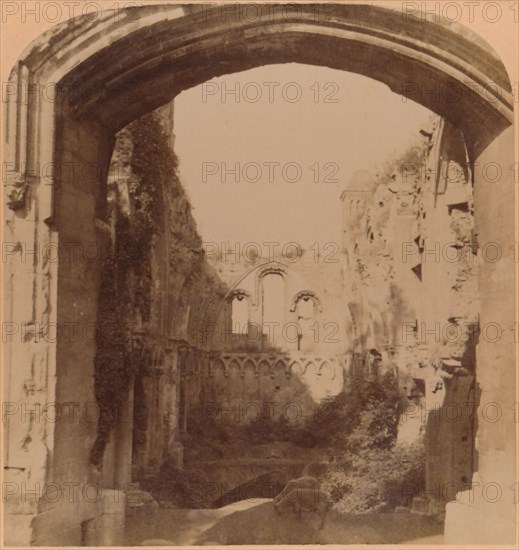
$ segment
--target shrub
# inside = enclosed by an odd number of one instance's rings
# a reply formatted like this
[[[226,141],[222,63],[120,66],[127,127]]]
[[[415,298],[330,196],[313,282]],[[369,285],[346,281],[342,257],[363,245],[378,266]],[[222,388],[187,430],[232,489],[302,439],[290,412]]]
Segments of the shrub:
[[[389,371],[379,378],[359,380],[355,386],[347,392],[342,392],[333,398],[329,399],[322,404],[319,410],[320,414],[314,419],[307,420],[303,427],[295,434],[295,438],[308,443],[314,442],[314,446],[331,447],[339,452],[350,449],[367,448],[390,448],[396,440],[398,423],[398,405],[399,401],[396,378],[393,371]]]
[[[340,511],[350,513],[360,513],[389,510],[399,505],[410,506],[413,495],[409,488],[414,488],[416,492],[423,486],[425,473],[425,465],[424,448],[421,443],[410,445],[398,445],[390,449],[371,450],[363,449],[356,452],[348,452],[343,461],[327,473],[325,483],[325,488],[337,503],[336,508]]]
[[[158,502],[166,502],[180,508],[207,508],[208,506],[206,491],[207,491],[207,480],[202,471],[187,470],[179,469],[171,462],[165,462],[161,467],[158,475],[150,476],[141,483],[141,487],[146,491],[149,491]]]
[[[293,442],[294,438],[295,430],[288,420],[283,414],[274,419],[267,411],[258,417],[255,421],[245,425],[241,429],[240,437],[252,445],[264,443],[283,442]]]

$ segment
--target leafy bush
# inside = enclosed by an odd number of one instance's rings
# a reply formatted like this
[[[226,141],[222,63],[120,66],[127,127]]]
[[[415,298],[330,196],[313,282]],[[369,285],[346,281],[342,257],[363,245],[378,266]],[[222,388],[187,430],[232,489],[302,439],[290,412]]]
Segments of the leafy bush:
[[[359,380],[348,392],[342,392],[333,398],[328,400],[322,404],[316,419],[309,420],[295,435],[296,442],[299,438],[308,442],[314,440],[315,446],[330,447],[339,452],[351,449],[365,448],[369,449],[380,448],[390,448],[396,440],[398,423],[398,404],[399,400],[396,377],[392,371],[388,371],[379,378]]]
[[[397,445],[391,449],[369,450],[365,448],[355,452],[348,452],[341,463],[337,465],[326,474],[325,488],[336,502],[336,509],[343,512],[352,513],[361,513],[377,511],[387,511],[399,505],[404,506],[410,506],[413,495],[423,486],[425,473],[424,446],[418,443],[411,445]]]
[[[273,419],[267,412],[249,424],[225,423],[217,415],[206,418],[194,411],[188,423],[190,441],[188,447],[199,445],[205,456],[210,452],[216,457],[221,443],[225,444],[227,451],[245,446],[249,448],[259,445],[280,442],[291,445],[296,449],[312,449],[312,460],[305,469],[305,475],[314,475],[323,481],[325,489],[336,503],[337,510],[349,513],[359,513],[389,510],[398,505],[410,506],[413,494],[412,487],[417,493],[424,483],[425,461],[423,444],[405,445],[396,445],[398,422],[398,407],[399,399],[396,376],[393,371],[389,371],[375,378],[357,380],[352,388],[322,403],[318,414],[305,418],[302,424],[291,423],[283,414]]]
[[[292,423],[285,415],[272,416],[267,406],[258,418],[251,422],[242,424],[226,422],[220,415],[204,415],[201,407],[190,409],[188,424],[189,436],[197,441],[210,443],[245,442],[250,445],[279,442],[288,442],[297,447],[323,449],[331,450],[333,455],[351,449],[360,449],[390,448],[396,440],[398,420],[398,397],[396,377],[391,370],[376,379],[358,380],[353,388],[323,402],[316,415],[306,416],[301,424]]]
[[[158,474],[147,478],[140,485],[145,491],[149,491],[158,502],[166,502],[171,505],[181,508],[204,508],[208,507],[207,498],[207,480],[202,471],[186,470],[177,468],[172,462],[167,462],[162,465]]]
[[[248,424],[244,425],[241,429],[240,437],[244,439],[250,444],[256,444],[278,442],[293,442],[294,436],[294,427],[283,414],[274,419],[268,412],[261,415],[254,421]]]
[[[425,469],[425,455],[423,443],[419,442],[412,445],[396,445],[398,426],[398,404],[399,398],[396,377],[392,371],[388,371],[381,378],[361,381],[350,394],[341,396],[329,405],[330,418],[342,425],[345,429],[338,429],[330,442],[337,455],[336,461],[325,476],[325,485],[331,496],[337,503],[338,510],[350,513],[358,513],[387,510],[399,505],[409,506],[414,492],[418,492],[424,483]],[[326,423],[320,429],[325,431]]]

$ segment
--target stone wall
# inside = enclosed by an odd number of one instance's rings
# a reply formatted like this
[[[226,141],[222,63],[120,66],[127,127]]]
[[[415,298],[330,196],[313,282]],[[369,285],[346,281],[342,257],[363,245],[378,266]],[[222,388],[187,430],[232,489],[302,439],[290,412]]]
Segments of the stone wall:
[[[513,129],[508,129],[497,137],[495,142],[474,159],[474,209],[476,213],[475,227],[479,243],[480,320],[481,334],[476,347],[476,380],[481,393],[477,412],[478,426],[476,436],[476,447],[478,455],[478,467],[472,478],[472,489],[457,493],[457,499],[448,504],[445,528],[446,543],[469,544],[515,544],[517,522],[516,474],[517,460],[516,447],[517,425],[516,389],[517,379],[516,371],[517,327],[515,310],[516,296],[515,280],[512,274],[517,261],[517,247],[513,244],[515,227],[510,221],[514,218],[514,173],[509,162],[514,148]],[[498,176],[486,171],[492,166],[502,169]],[[474,528],[465,529],[468,524]]]
[[[443,119],[435,119],[422,133],[415,146],[385,168],[377,177],[364,172],[356,174],[343,194],[345,226],[344,248],[353,276],[351,309],[354,313],[357,347],[362,350],[372,349],[379,353],[385,366],[398,365],[400,389],[403,395],[399,441],[417,440],[425,435],[426,455],[426,492],[439,508],[446,501],[454,499],[457,491],[467,487],[477,464],[474,442],[479,391],[475,379],[476,368],[475,351],[478,335],[479,302],[477,246],[474,230],[473,183],[467,147],[460,131]]]
[[[338,244],[330,254],[318,255],[312,250],[304,250],[296,244],[286,253],[279,250],[271,252],[258,244],[257,254],[250,259],[233,253],[226,255],[226,251],[232,250],[230,243],[222,243],[219,254],[208,254],[208,260],[215,269],[221,279],[230,289],[218,315],[211,346],[216,350],[275,351],[318,353],[331,355],[349,350],[352,328],[348,313],[344,314],[340,301],[345,287],[343,266]],[[274,320],[264,319],[264,310],[266,297],[265,278],[270,275],[278,275],[282,280],[282,296],[278,297],[279,305],[279,316]],[[235,298],[243,300],[246,305],[246,319],[237,327],[232,328],[232,323],[239,324],[239,321],[233,321],[232,309]]]
[[[474,202],[472,169],[463,135],[458,129],[444,120],[439,120],[435,128],[431,140],[431,147],[418,197],[419,208],[415,242],[420,262],[414,269],[420,269],[425,298],[421,315],[417,318],[416,345],[426,350],[427,359],[421,363],[427,371],[425,401],[422,405],[427,419],[426,434],[427,457],[426,482],[433,501],[454,500],[456,492],[470,486],[472,474],[477,468],[477,455],[475,449],[476,411],[479,399],[479,391],[476,379],[476,364],[475,349],[478,338],[480,305],[479,299],[477,243],[474,227]]]
[[[173,123],[173,105],[168,105],[135,121],[117,134],[108,182],[108,215],[112,238],[113,266],[108,265],[103,282],[111,287],[121,331],[111,335],[106,347],[107,362],[121,361],[119,377],[124,395],[113,392],[113,397],[123,408],[128,389],[133,418],[132,480],[157,469],[169,457],[182,464],[182,447],[179,440],[181,432],[185,430],[185,407],[198,405],[200,398],[199,376],[191,376],[193,370],[197,372],[206,359],[209,347],[198,334],[211,318],[211,311],[226,292],[215,271],[206,261],[201,239],[197,232],[189,201],[177,175],[177,160],[172,149]],[[107,378],[102,371],[95,374],[112,389],[113,366]],[[105,468],[113,460],[108,452],[104,461]],[[103,352],[102,341],[98,341],[98,359]],[[112,356],[120,345],[120,357]],[[121,468],[121,464],[115,463],[114,472]]]
[[[238,411],[240,422],[252,421],[269,407],[275,407],[275,417],[293,415],[297,421],[313,412],[317,403],[342,391],[351,358],[349,354],[352,326],[349,316],[340,306],[344,285],[343,265],[338,245],[334,253],[319,256],[311,250],[302,250],[297,243],[286,249],[262,246],[258,243],[241,249],[242,243],[221,243],[219,250],[208,255],[209,261],[229,290],[216,317],[217,321],[211,331],[212,357],[210,361],[210,371],[205,373],[203,381],[205,403],[213,412]],[[264,283],[270,274],[279,278],[280,291],[272,297],[278,307],[278,316],[274,319],[266,318],[265,302],[273,291]],[[237,317],[233,311],[238,303],[241,312]]]

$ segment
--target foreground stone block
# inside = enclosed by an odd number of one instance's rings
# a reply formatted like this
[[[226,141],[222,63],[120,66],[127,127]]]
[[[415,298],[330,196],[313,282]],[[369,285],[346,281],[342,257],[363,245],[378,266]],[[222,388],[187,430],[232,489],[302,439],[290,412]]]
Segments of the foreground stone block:
[[[86,546],[120,546],[124,544],[125,522],[125,494],[119,491],[107,490],[103,490],[101,506],[102,514],[87,523],[84,530],[83,541]]]
[[[461,494],[460,500],[448,503],[446,507],[445,535],[445,544],[474,545],[512,545],[516,543],[516,526],[513,520],[504,516],[500,509],[507,513],[509,508],[497,502],[487,502],[481,498],[474,498],[469,495],[470,491],[466,491]],[[487,520],[492,517],[492,524]]]
[[[31,545],[32,540],[32,522],[36,515],[24,515],[14,514],[7,516],[8,520],[5,523],[4,542],[6,546],[27,546]]]

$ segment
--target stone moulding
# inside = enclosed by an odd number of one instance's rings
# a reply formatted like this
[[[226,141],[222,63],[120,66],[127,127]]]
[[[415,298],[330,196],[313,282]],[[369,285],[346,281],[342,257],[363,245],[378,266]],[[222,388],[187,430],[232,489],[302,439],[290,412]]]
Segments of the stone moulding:
[[[295,374],[303,376],[308,372],[314,370],[316,375],[322,375],[323,369],[328,366],[331,370],[331,379],[335,379],[338,369],[346,369],[349,363],[348,354],[333,355],[329,356],[298,353],[223,353],[212,357],[208,363],[207,376],[212,377],[220,368],[223,372],[225,377],[228,377],[232,366],[236,365],[240,372],[240,376],[244,378],[244,372],[246,368],[253,369],[257,378],[262,372],[262,365],[269,377],[273,378],[276,372],[283,372],[287,378]]]

